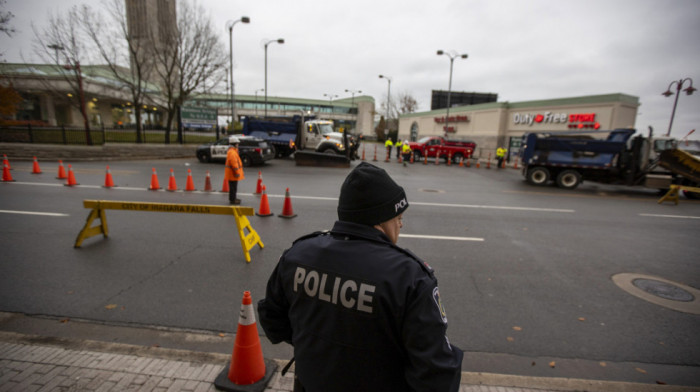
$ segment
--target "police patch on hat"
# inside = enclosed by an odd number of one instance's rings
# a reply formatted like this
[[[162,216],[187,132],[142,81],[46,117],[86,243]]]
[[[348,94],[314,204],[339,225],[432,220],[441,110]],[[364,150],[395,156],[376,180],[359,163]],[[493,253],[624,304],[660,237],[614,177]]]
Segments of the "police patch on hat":
[[[441,301],[439,292],[438,287],[435,287],[432,294],[437,307],[443,322],[443,323],[447,324],[447,320],[446,313]]]

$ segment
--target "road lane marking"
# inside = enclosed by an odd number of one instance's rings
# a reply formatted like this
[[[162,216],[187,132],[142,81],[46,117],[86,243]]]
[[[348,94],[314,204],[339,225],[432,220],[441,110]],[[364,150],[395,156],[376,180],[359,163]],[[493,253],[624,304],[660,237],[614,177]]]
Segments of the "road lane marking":
[[[483,242],[485,238],[471,237],[456,237],[446,236],[424,235],[402,234],[399,235],[400,238],[410,238],[429,239],[442,240],[465,241],[472,241]]]
[[[480,205],[455,204],[437,203],[414,202],[409,202],[409,204],[426,206],[445,207],[471,208],[488,209],[512,210],[525,211],[549,212],[570,213],[575,213],[575,210],[571,209],[555,209],[547,208],[525,207],[496,206]]]
[[[59,213],[41,212],[27,211],[5,210],[0,210],[0,213],[15,214],[33,215],[48,216],[57,216],[55,217],[71,216],[68,214]]]
[[[649,214],[641,213],[638,215],[648,217],[674,218],[679,219],[700,219],[700,216],[682,216],[674,215],[654,214]]]

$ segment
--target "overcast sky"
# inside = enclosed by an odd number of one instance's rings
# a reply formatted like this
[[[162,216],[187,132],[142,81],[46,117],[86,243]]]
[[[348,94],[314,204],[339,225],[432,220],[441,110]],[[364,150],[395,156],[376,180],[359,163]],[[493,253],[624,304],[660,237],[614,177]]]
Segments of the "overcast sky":
[[[641,102],[636,128],[646,133],[650,124],[658,134],[667,131],[675,95],[668,98],[661,95],[672,81],[690,77],[700,89],[700,0],[588,0],[584,1],[546,0],[537,1],[517,0],[461,1],[373,0],[334,1],[324,0],[198,0],[211,15],[213,24],[219,28],[222,42],[227,51],[229,39],[225,22],[247,16],[251,18],[251,24],[237,23],[233,30],[236,94],[252,94],[264,87],[264,40],[284,38],[286,43],[268,45],[268,95],[320,99],[326,94],[349,97],[345,90],[359,90],[375,98],[377,106],[386,99],[388,81],[377,77],[381,74],[391,77],[391,93],[409,93],[418,100],[420,111],[430,110],[430,90],[448,88],[450,60],[445,56],[436,56],[437,49],[468,54],[468,59],[454,61],[452,91],[497,92],[499,101],[522,101],[615,93],[623,93],[639,97]],[[10,24],[18,31],[10,38],[3,35],[0,41],[3,62],[36,61],[31,49],[31,23],[41,27],[50,13],[63,12],[75,4],[100,4],[83,0],[6,0],[5,9],[15,15]],[[700,91],[691,96],[681,93],[671,134],[680,137],[700,126]],[[700,129],[690,138],[700,139]]]

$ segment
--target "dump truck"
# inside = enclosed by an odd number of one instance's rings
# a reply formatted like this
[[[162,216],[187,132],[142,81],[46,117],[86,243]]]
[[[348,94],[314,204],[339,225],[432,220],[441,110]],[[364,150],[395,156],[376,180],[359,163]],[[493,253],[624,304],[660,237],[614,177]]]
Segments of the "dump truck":
[[[685,185],[697,187],[700,182],[700,159],[679,149],[677,140],[667,137],[654,137],[651,129],[648,137],[637,135],[635,129],[616,129],[604,132],[609,134],[606,139],[597,139],[579,132],[545,133],[527,133],[523,136],[519,156],[522,162],[522,173],[528,183],[535,185],[544,185],[553,180],[560,188],[573,189],[584,181],[633,186],[642,186],[663,190],[667,190],[671,184]],[[686,193],[687,197],[695,197],[699,195]]]
[[[352,159],[356,159],[359,146],[359,140],[352,136],[334,131],[333,122],[329,120],[321,120],[314,117],[297,116],[291,117],[271,117],[265,118],[249,117],[243,118],[243,134],[259,137],[275,147],[277,157],[286,157],[299,150],[308,150],[314,152],[346,156]]]

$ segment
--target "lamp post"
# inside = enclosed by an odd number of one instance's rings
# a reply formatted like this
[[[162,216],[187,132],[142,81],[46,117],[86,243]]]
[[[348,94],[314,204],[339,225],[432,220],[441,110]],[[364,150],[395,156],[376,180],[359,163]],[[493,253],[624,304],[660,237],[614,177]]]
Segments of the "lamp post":
[[[391,81],[392,81],[390,77],[383,75],[379,75],[379,78],[383,78],[387,80],[388,82],[387,103],[387,115],[386,113],[387,119],[387,129],[390,129],[389,125],[391,124],[389,123],[390,117],[390,91]],[[387,135],[388,137],[388,133],[387,131]]]
[[[284,39],[280,38],[276,40],[266,40],[264,44],[265,60],[265,84],[264,88],[265,92],[265,99],[264,116],[267,117],[267,100],[268,89],[267,82],[267,48],[270,43],[274,43],[276,42],[280,44],[284,44]]]
[[[55,59],[57,65],[59,63],[59,59],[58,52],[64,50],[64,48],[62,45],[58,44],[50,44],[46,46],[50,49],[53,49],[55,52]]]
[[[333,112],[333,103],[332,105],[333,99],[338,97],[338,95],[330,94],[325,94],[324,92],[323,96],[329,98],[330,109],[331,115]]]
[[[442,50],[438,50],[436,55],[447,55],[450,59],[450,72],[448,89],[447,102],[446,114],[444,132],[445,130],[445,138],[449,130],[449,113],[450,107],[451,89],[454,59],[459,57],[460,58],[465,59],[469,56],[466,54],[459,54],[453,51],[448,53]]]
[[[361,90],[357,90],[345,89],[345,92],[348,93],[348,92],[351,93],[351,110],[355,108],[354,99],[354,95],[357,94],[361,94],[362,92]],[[356,125],[357,119],[357,111],[356,109],[354,114],[355,116],[355,121],[354,128],[356,131],[357,123]]]
[[[258,97],[257,99],[258,92],[262,91],[266,91],[265,90],[264,88],[260,89],[255,90],[255,113],[256,117],[258,113]]]
[[[670,136],[670,134],[675,114],[677,104],[680,93],[681,90],[686,81],[689,82],[689,87],[682,90],[688,95],[692,95],[693,92],[697,90],[697,89],[693,87],[693,83],[691,78],[686,78],[676,81],[672,81],[669,85],[667,89],[662,95],[668,97],[675,94],[671,91],[671,87],[676,83],[676,90],[674,103],[671,116],[668,130],[666,136]]]
[[[232,131],[234,130],[235,114],[235,94],[233,76],[233,63],[232,40],[232,33],[234,25],[239,22],[246,23],[250,23],[250,18],[245,16],[237,20],[227,22],[227,27],[229,31],[230,45],[230,70],[229,78],[231,94],[231,114],[232,118],[231,121],[231,125]]]

